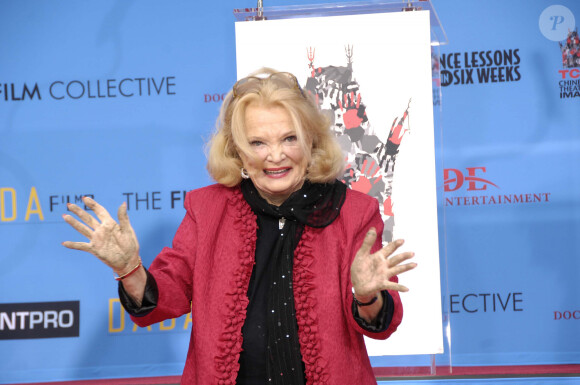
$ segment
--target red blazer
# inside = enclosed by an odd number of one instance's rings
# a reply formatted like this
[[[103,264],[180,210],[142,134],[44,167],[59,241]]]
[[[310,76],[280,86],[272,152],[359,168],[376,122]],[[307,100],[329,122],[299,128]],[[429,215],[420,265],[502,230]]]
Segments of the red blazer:
[[[174,238],[172,248],[164,248],[152,263],[149,270],[155,278],[159,291],[158,305],[153,312],[143,317],[131,317],[141,327],[192,312],[192,326],[190,343],[181,384],[235,384],[239,366],[238,361],[242,343],[241,329],[244,322],[248,300],[246,295],[254,261],[257,224],[256,217],[244,199],[239,188],[228,188],[221,185],[214,185],[188,192],[185,202],[186,214]],[[396,330],[402,319],[402,306],[397,292],[391,292],[395,309],[390,326],[385,332],[373,333],[365,331],[355,321],[352,312],[350,265],[369,228],[375,227],[378,234],[382,234],[383,226],[376,199],[349,189],[340,216],[330,225],[320,230],[306,226],[295,252],[293,284],[300,344],[308,385],[356,385],[376,384],[364,343],[363,334],[376,339],[385,339]],[[381,247],[378,239],[373,251]]]

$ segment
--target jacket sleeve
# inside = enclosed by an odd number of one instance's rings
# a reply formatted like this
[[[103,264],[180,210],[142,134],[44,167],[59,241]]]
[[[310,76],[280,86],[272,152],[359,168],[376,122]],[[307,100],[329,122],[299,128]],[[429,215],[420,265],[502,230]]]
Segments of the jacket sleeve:
[[[374,199],[370,200],[364,199],[368,203],[365,208],[361,209],[363,212],[360,222],[353,224],[354,241],[352,242],[353,248],[348,256],[349,260],[348,266],[343,273],[347,276],[343,279],[346,283],[343,294],[343,302],[344,310],[350,325],[358,332],[374,339],[386,339],[395,331],[401,322],[403,311],[398,291],[387,290],[393,302],[390,307],[391,314],[386,314],[386,320],[390,320],[388,326],[382,330],[372,331],[362,327],[356,320],[353,306],[352,285],[350,277],[350,267],[358,250],[362,245],[365,235],[371,227],[375,228],[378,235],[376,242],[371,250],[372,254],[382,248],[382,241],[381,236],[383,232],[384,225],[379,211],[378,202]],[[394,282],[398,282],[398,278],[395,276],[389,279]]]
[[[172,247],[165,247],[152,263],[148,271],[157,287],[158,297],[156,306],[146,314],[138,316],[132,314],[131,319],[139,326],[147,326],[168,319],[179,317],[190,312],[191,308],[192,285],[193,269],[196,254],[197,234],[197,222],[191,206],[192,194],[190,193],[186,196],[185,203],[186,214],[174,237]]]
[[[150,313],[157,307],[158,297],[158,289],[155,280],[148,270],[146,270],[147,278],[141,305],[137,305],[135,302],[125,290],[122,282],[119,282],[118,287],[118,292],[121,303],[123,307],[131,316],[142,317]]]

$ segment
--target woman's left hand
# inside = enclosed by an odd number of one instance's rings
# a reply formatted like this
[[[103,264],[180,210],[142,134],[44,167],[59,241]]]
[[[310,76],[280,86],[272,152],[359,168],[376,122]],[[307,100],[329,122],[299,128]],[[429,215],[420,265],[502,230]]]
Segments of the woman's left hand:
[[[418,265],[415,263],[403,263],[414,256],[414,252],[406,252],[391,256],[404,242],[402,239],[395,240],[371,255],[370,251],[376,240],[377,234],[375,229],[371,228],[367,233],[363,242],[355,257],[351,266],[351,282],[356,294],[357,298],[362,298],[375,297],[377,293],[383,290],[393,290],[403,292],[408,291],[408,288],[400,284],[390,281],[390,278],[413,269]]]

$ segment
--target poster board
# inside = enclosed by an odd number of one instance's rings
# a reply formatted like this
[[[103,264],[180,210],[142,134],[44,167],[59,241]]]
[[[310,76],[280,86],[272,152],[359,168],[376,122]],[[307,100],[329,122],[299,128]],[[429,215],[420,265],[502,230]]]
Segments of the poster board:
[[[312,95],[322,109],[330,115],[333,121],[332,128],[347,158],[347,168],[342,179],[350,187],[378,198],[385,226],[383,242],[403,238],[406,242],[402,249],[416,252],[418,267],[400,278],[402,283],[410,288],[410,292],[401,294],[404,308],[404,319],[397,332],[386,341],[366,339],[368,354],[375,356],[399,354],[434,354],[443,352],[441,301],[433,128],[431,56],[429,11],[419,11],[256,21],[236,23],[236,54],[238,78],[242,78],[262,67],[268,67],[295,74],[304,90]]]

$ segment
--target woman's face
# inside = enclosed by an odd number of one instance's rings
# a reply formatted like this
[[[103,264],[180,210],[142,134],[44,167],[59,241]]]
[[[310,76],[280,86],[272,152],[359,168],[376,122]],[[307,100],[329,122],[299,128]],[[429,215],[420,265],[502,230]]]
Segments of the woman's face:
[[[251,179],[261,196],[271,204],[279,206],[294,192],[302,187],[305,177],[308,162],[307,157],[299,143],[296,130],[289,114],[283,107],[262,107],[251,104],[246,108],[245,121],[246,135],[249,145],[255,156],[255,160],[241,153],[242,162]]]

